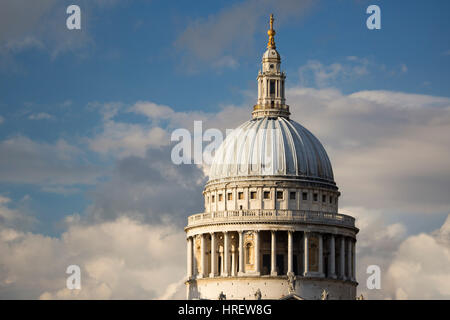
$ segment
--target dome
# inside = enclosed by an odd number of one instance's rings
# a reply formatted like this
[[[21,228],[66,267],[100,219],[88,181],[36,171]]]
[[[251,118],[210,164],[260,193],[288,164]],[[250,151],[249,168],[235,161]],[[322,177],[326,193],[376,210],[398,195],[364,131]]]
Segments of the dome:
[[[319,140],[309,131],[298,123],[285,117],[265,117],[247,121],[230,133],[217,150],[210,170],[209,181],[234,177],[265,176],[286,176],[310,180],[316,180],[335,184],[331,164],[326,152]]]
[[[280,56],[276,49],[268,48],[263,55],[263,61],[267,59],[273,59],[280,60]]]

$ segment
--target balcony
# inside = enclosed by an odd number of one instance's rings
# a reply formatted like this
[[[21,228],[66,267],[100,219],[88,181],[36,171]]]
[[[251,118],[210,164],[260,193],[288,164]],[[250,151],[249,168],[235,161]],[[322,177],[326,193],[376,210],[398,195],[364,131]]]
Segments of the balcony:
[[[285,222],[290,223],[294,222],[331,225],[355,228],[355,219],[348,215],[316,211],[294,210],[264,210],[256,209],[254,210],[234,210],[195,214],[188,217],[188,227],[191,227],[208,224],[234,222],[252,222],[256,223],[273,222]]]

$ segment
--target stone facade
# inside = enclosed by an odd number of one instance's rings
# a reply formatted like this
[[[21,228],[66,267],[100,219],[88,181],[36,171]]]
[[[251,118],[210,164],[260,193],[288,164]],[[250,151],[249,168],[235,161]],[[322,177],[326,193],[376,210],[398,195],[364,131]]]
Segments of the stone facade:
[[[354,217],[338,213],[338,201],[340,193],[334,181],[330,162],[322,145],[311,133],[289,118],[289,108],[285,103],[284,85],[285,75],[280,69],[281,60],[275,46],[272,16],[268,48],[263,57],[262,68],[258,75],[258,101],[254,109],[251,123],[243,125],[243,133],[228,137],[216,153],[209,180],[203,192],[205,212],[188,216],[188,224],[185,229],[187,237],[187,299],[218,299],[224,295],[229,299],[279,299],[294,294],[304,299],[319,299],[325,295],[330,299],[356,299],[355,260],[356,229]],[[265,132],[258,141],[258,134],[249,139],[248,128],[266,129],[270,125],[276,134]],[[225,159],[241,159],[238,163],[221,161]],[[256,159],[252,164],[248,159]]]

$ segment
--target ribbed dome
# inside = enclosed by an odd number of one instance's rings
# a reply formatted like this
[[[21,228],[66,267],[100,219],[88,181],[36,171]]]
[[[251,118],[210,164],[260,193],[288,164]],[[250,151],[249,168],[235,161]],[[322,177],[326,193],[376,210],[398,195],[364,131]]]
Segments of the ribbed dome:
[[[312,133],[295,121],[282,117],[272,118],[266,117],[248,121],[237,128],[228,136],[217,150],[210,171],[209,180],[246,176],[277,176],[282,175],[323,180],[334,183],[334,179],[331,164],[325,150],[320,142]]]

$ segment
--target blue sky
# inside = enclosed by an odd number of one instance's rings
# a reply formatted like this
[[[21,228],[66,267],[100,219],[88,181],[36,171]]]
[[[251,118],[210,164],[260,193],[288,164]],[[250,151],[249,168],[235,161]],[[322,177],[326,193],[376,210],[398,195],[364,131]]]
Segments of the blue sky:
[[[117,101],[128,105],[144,99],[169,106],[177,111],[198,110],[217,112],[223,105],[232,104],[238,105],[246,101],[245,90],[254,95],[256,87],[255,78],[259,63],[259,58],[265,47],[267,23],[266,15],[257,18],[256,30],[249,40],[250,44],[244,50],[233,42],[225,49],[225,54],[232,56],[239,66],[218,68],[190,53],[188,49],[177,43],[185,28],[196,21],[206,21],[209,15],[219,14],[234,5],[227,1],[205,1],[196,3],[153,1],[119,1],[97,6],[85,1],[78,1],[82,11],[82,31],[65,31],[65,37],[71,37],[73,33],[82,33],[89,39],[60,53],[51,52],[54,48],[31,47],[10,54],[14,66],[4,65],[0,75],[0,116],[5,119],[0,128],[0,138],[22,135],[37,141],[52,143],[61,138],[77,145],[84,136],[92,136],[100,120],[99,114],[89,107],[89,103]],[[449,3],[442,1],[378,1],[382,14],[382,30],[370,31],[365,26],[367,1],[344,1],[322,2],[307,7],[306,13],[276,21],[278,47],[284,58],[283,66],[287,73],[289,85],[297,85],[300,81],[298,69],[309,60],[318,60],[325,64],[343,61],[350,56],[362,57],[375,66],[367,76],[359,79],[348,79],[332,84],[346,93],[362,90],[389,90],[449,97],[450,74]],[[30,209],[43,217],[52,217],[82,211],[90,201],[85,192],[90,186],[77,186],[82,192],[70,195],[58,195],[40,191],[39,186],[3,182],[0,191],[17,200],[31,194]],[[58,6],[52,14],[57,26],[65,29],[65,6]],[[108,162],[88,152],[89,161],[103,165]],[[29,120],[30,114],[48,114],[51,119]],[[147,121],[143,117],[123,116],[134,122]],[[277,10],[269,7],[266,13],[273,12],[277,18]],[[44,33],[40,35],[44,40],[50,36]]]
[[[450,1],[279,0],[205,1],[85,0],[5,0],[0,2],[0,257],[6,257],[0,267],[0,298],[74,298],[60,287],[65,281],[65,267],[76,262],[86,274],[80,298],[131,298],[184,297],[184,287],[177,296],[169,294],[175,279],[183,279],[185,272],[184,226],[188,215],[203,211],[202,191],[207,178],[207,166],[175,165],[170,161],[170,133],[177,128],[192,129],[193,121],[202,120],[204,128],[233,129],[249,118],[257,93],[256,77],[266,45],[269,13],[275,14],[276,43],[287,78],[287,100],[293,118],[319,137],[331,160],[336,182],[341,192],[339,211],[357,217],[358,235],[358,281],[364,284],[366,265],[379,264],[386,276],[380,292],[362,292],[370,298],[449,298],[450,214],[450,147]],[[66,29],[66,7],[74,2],[81,7],[82,31]],[[366,29],[366,8],[373,3],[381,7],[381,30]],[[403,268],[411,263],[420,268]]]
[[[0,70],[0,116],[4,119],[0,127],[0,140],[18,136],[27,137],[39,143],[53,144],[60,139],[83,149],[83,161],[103,168],[114,167],[114,159],[96,154],[83,145],[83,140],[94,136],[101,122],[101,116],[92,103],[118,102],[129,106],[138,101],[149,101],[168,106],[179,112],[197,110],[214,113],[226,105],[238,105],[248,102],[256,93],[255,77],[266,41],[267,15],[273,11],[275,15],[276,41],[283,58],[283,68],[288,73],[288,86],[322,87],[311,78],[301,79],[299,68],[312,60],[328,65],[347,62],[349,57],[357,57],[370,67],[370,72],[359,78],[344,78],[329,84],[347,94],[361,90],[386,90],[449,97],[450,73],[449,3],[445,1],[376,1],[382,11],[382,30],[371,31],[365,27],[367,1],[321,1],[307,6],[300,14],[284,14],[278,19],[277,9],[269,5],[256,17],[255,31],[244,35],[245,39],[225,40],[224,46],[216,45],[221,39],[196,39],[192,42],[213,40],[211,47],[218,46],[218,51],[205,58],[195,53],[194,49],[185,45],[189,38],[180,40],[189,26],[208,22],[208,17],[222,14],[234,6],[240,6],[243,2],[215,1],[182,2],[152,1],[100,1],[97,5],[88,1],[76,1],[82,9],[82,31],[65,31],[65,6],[60,4],[49,7],[49,16],[52,20],[52,27],[36,34],[36,38],[44,44],[3,52],[6,62]],[[64,194],[43,191],[40,183],[13,183],[7,180],[0,183],[0,193],[17,201],[29,195],[26,207],[44,224],[38,229],[53,234],[56,227],[47,225],[68,214],[83,212],[91,202],[89,191],[94,184],[74,183],[71,188],[78,191]],[[62,29],[63,36],[74,41],[66,48],[58,52],[58,37],[51,34],[54,27]],[[126,113],[118,115],[118,119],[132,123],[144,123],[148,119],[138,115]],[[35,31],[47,22],[43,19],[19,35],[17,39],[35,36]],[[230,65],[214,66],[213,59],[220,60],[223,55],[233,60]],[[40,114],[42,119],[34,120],[29,119]],[[226,35],[226,29],[218,35]],[[109,179],[107,173],[101,179]],[[239,33],[231,36],[239,38]]]

